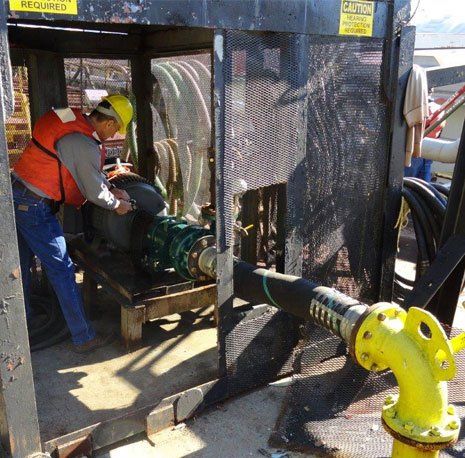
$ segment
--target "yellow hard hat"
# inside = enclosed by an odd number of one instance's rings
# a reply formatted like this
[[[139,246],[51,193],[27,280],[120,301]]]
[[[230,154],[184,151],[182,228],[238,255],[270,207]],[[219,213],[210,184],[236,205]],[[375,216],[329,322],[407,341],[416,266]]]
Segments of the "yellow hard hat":
[[[127,127],[133,116],[133,107],[129,99],[124,96],[119,94],[114,95],[110,95],[102,98],[102,101],[106,101],[110,104],[117,116],[117,120],[120,126],[119,133],[125,135]]]

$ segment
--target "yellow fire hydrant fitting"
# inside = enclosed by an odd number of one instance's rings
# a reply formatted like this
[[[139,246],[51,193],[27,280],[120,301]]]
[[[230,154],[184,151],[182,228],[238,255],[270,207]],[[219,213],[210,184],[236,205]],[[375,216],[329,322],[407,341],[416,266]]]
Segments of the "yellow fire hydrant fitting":
[[[440,450],[457,441],[460,428],[460,421],[453,406],[448,404],[447,381],[452,379],[456,373],[456,367],[453,355],[465,347],[465,333],[449,341],[440,324],[433,315],[422,309],[412,307],[408,313],[399,307],[386,303],[380,303],[370,308],[352,334],[351,345],[351,353],[362,367],[372,371],[392,370],[399,385],[399,396],[387,396],[383,408],[382,419],[384,427],[394,438],[394,443],[392,456],[406,458],[414,457],[431,458],[438,457]]]

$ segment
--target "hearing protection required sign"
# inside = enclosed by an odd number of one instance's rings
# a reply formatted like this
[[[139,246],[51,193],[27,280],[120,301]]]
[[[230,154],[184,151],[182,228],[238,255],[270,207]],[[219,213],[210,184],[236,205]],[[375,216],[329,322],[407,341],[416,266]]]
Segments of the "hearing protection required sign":
[[[374,6],[374,2],[366,0],[342,0],[340,13],[339,34],[342,35],[365,36],[371,37],[373,34]]]
[[[9,0],[9,6],[11,11],[26,12],[34,12],[45,13],[60,14],[77,15],[78,8],[77,7],[77,0]]]

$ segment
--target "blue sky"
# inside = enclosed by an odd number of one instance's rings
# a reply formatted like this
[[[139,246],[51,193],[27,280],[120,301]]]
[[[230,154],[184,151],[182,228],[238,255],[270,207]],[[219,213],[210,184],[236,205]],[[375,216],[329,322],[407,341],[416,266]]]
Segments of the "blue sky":
[[[411,23],[417,26],[417,32],[432,33],[465,33],[465,2],[462,0],[420,0],[418,10]],[[411,0],[413,13],[419,0]]]

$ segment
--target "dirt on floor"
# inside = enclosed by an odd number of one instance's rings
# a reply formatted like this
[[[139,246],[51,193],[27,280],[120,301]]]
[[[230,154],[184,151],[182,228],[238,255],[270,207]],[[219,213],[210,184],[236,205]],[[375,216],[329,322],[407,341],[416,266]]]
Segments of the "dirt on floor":
[[[152,443],[142,437],[133,438],[132,440],[114,447],[110,450],[103,450],[96,453],[94,457],[103,458],[126,458],[130,457],[145,458],[179,458],[183,457],[196,458],[243,458],[250,457],[265,458],[286,458],[309,457],[313,456],[279,450],[269,447],[267,442],[276,422],[286,391],[291,379],[284,380],[229,401],[205,412],[198,417],[161,432],[155,436]]]

